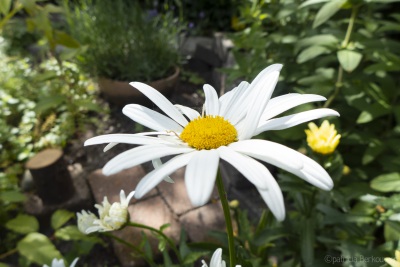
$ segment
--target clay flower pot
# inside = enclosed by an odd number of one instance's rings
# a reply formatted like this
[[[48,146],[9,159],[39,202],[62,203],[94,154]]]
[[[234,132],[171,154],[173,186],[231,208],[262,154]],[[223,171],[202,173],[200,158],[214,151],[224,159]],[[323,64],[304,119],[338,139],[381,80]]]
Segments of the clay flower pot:
[[[106,99],[112,103],[121,106],[134,103],[141,104],[147,106],[151,105],[151,102],[141,93],[128,83],[132,81],[118,81],[100,77],[98,80],[98,85],[100,90]],[[146,83],[156,89],[160,92],[167,97],[170,96],[179,78],[180,70],[178,67],[175,67],[175,72],[170,76],[163,79],[158,80]]]

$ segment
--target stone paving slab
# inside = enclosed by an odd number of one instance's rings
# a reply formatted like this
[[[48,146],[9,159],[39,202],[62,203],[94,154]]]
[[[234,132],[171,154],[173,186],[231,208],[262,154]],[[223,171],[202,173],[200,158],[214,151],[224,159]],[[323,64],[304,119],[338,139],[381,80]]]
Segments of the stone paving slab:
[[[216,189],[212,196],[213,201],[202,207],[193,207],[188,198],[184,181],[184,167],[170,176],[175,182],[174,184],[163,182],[155,189],[149,192],[142,200],[132,199],[128,209],[131,221],[151,226],[157,228],[168,223],[171,225],[165,230],[165,234],[174,240],[178,241],[182,227],[185,229],[191,241],[198,242],[207,240],[207,234],[209,230],[217,230],[224,231],[225,227],[222,206],[214,200],[218,197]],[[134,190],[137,184],[146,173],[142,166],[135,167],[107,177],[102,174],[101,169],[96,170],[89,175],[88,180],[96,203],[101,203],[104,197],[107,196],[110,202],[120,201],[119,196],[120,189],[124,189],[126,193]],[[113,241],[113,245],[115,253],[123,267],[128,266],[143,266],[144,262],[132,256],[130,250],[125,246]],[[111,233],[127,241],[137,245],[142,241],[142,230],[137,228],[129,227]],[[158,243],[155,237],[147,233],[155,255],[159,254],[157,247]]]
[[[194,209],[188,197],[185,183],[184,178],[185,168],[181,168],[170,176],[174,181],[174,183],[167,183],[163,182],[159,184],[158,189],[161,194],[168,205],[177,216],[179,216],[189,211]],[[215,187],[210,199],[218,199],[219,197]]]

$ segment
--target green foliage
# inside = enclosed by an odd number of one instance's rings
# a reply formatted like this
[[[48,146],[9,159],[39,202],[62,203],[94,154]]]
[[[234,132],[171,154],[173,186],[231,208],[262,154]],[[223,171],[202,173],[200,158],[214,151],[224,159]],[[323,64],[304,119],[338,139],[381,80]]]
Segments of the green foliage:
[[[178,34],[180,29],[177,20],[173,18],[171,14],[157,15],[155,17],[147,16],[137,3],[126,1],[96,1],[95,5],[91,0],[86,0],[75,6],[65,1],[68,10],[67,15],[71,33],[74,37],[87,47],[79,56],[79,63],[87,72],[98,77],[104,77],[116,80],[127,81],[137,80],[146,81],[153,81],[168,76],[179,63],[179,58],[177,48]]]
[[[32,216],[21,214],[15,218],[9,221],[5,224],[6,228],[20,234],[26,234],[38,231],[39,227],[39,224],[36,218]]]
[[[30,261],[42,265],[44,264],[51,265],[51,261],[55,258],[59,259],[63,257],[61,254],[52,243],[47,236],[39,233],[30,233],[18,243],[17,248],[19,253]]]
[[[339,146],[334,154],[323,157],[305,149],[304,125],[287,130],[265,133],[263,137],[285,143],[296,149],[301,148],[328,170],[334,181],[334,189],[330,192],[323,192],[304,185],[303,181],[281,172],[279,182],[285,194],[288,213],[287,219],[280,226],[285,237],[273,241],[273,247],[266,250],[264,255],[277,258],[279,266],[325,266],[324,255],[341,255],[345,257],[356,257],[362,255],[389,256],[398,245],[399,236],[399,191],[400,133],[399,129],[400,83],[398,77],[400,58],[400,44],[398,40],[400,18],[395,11],[399,1],[337,0],[311,0],[307,1],[293,0],[243,2],[239,19],[245,28],[231,35],[235,45],[233,52],[236,60],[234,68],[226,70],[230,81],[245,79],[249,81],[263,68],[272,63],[283,63],[282,79],[274,93],[279,95],[294,92],[320,94],[329,99],[320,105],[337,110],[342,117],[332,120],[342,137]],[[259,260],[251,266],[267,266],[267,261],[247,247],[250,256]],[[367,202],[362,199],[370,194],[377,195],[375,199]],[[270,222],[265,227],[274,229],[274,224]],[[343,174],[345,164],[351,171]],[[364,263],[358,266],[382,266]],[[353,266],[349,261],[342,266]]]
[[[70,256],[74,258],[78,255],[88,254],[95,244],[105,244],[102,240],[95,236],[88,236],[81,233],[78,229],[76,225],[69,225],[71,219],[75,219],[73,213],[65,210],[58,210],[52,214],[51,219],[52,228],[56,231],[48,236],[39,232],[39,222],[35,217],[24,214],[20,214],[14,218],[5,222],[5,227],[13,232],[7,232],[8,236],[1,240],[8,241],[1,244],[5,246],[0,250],[3,255],[11,255],[14,253],[18,253],[20,257],[19,260],[20,266],[29,266],[33,263],[41,265],[46,264],[50,266],[51,262],[54,258],[61,259],[63,258],[57,246],[61,242],[68,242],[72,245],[75,255]],[[8,238],[12,233],[16,233],[13,240]],[[15,249],[9,246],[14,240],[18,240],[14,243]],[[8,252],[2,250],[8,248]]]
[[[80,73],[74,64],[66,62],[61,66],[54,60],[46,60],[35,69],[31,69],[28,59],[16,60],[4,58],[0,62],[2,70],[0,74],[0,103],[3,111],[0,117],[0,135],[1,147],[0,158],[2,168],[7,168],[13,163],[22,162],[41,149],[48,147],[64,147],[68,140],[89,121],[85,114],[91,111],[99,111],[100,109],[94,98],[95,91],[93,83]]]

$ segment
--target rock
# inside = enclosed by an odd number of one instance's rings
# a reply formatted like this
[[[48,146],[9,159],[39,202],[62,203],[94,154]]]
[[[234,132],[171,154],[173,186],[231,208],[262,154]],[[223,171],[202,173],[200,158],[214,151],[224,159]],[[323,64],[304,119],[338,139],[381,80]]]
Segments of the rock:
[[[134,222],[147,225],[157,229],[168,222],[171,225],[163,231],[167,236],[171,238],[176,242],[179,240],[180,231],[181,231],[179,223],[174,217],[174,215],[166,205],[159,195],[157,195],[142,201],[136,202],[128,207],[131,222]],[[153,255],[159,255],[158,248],[158,239],[154,237],[150,231],[139,228],[126,226],[124,229],[111,233],[114,235],[125,240],[126,241],[137,246],[143,240],[142,233],[143,231],[149,239],[153,251]],[[122,267],[135,266],[144,266],[145,262],[139,258],[131,257],[132,250],[127,246],[113,240],[114,251],[120,262]]]
[[[167,204],[177,216],[179,216],[191,210],[196,209],[192,205],[188,197],[185,183],[184,178],[184,173],[186,169],[182,168],[173,173],[170,177],[174,180],[174,184],[163,182],[159,184],[158,189],[162,195]],[[215,188],[211,198],[214,199],[218,199],[218,193]]]
[[[183,227],[192,241],[198,242],[207,240],[207,230],[225,230],[225,222],[221,205],[217,202],[212,201],[208,204],[200,208],[196,208],[192,206],[188,197],[184,180],[184,168],[181,168],[170,176],[176,183],[161,182],[158,187],[152,190],[140,200],[133,199],[128,208],[131,222],[134,222],[150,226],[158,229],[165,224],[171,224],[164,232],[167,236],[178,242],[180,236],[181,228]],[[127,193],[133,190],[146,172],[142,166],[137,166],[132,168],[110,176],[104,176],[100,169],[95,171],[89,175],[89,182],[94,196],[97,203],[101,203],[106,195],[110,203],[120,201],[119,193],[122,188]],[[145,264],[143,260],[131,256],[132,250],[117,241],[113,240],[113,248],[122,266],[144,266]],[[134,245],[139,245],[142,240],[142,233],[143,229],[131,227],[124,227],[126,228],[111,233]],[[146,230],[145,232],[148,237],[153,249],[153,255],[160,255],[158,248],[158,240],[150,233]],[[211,199],[217,199],[218,195],[215,189]]]
[[[89,175],[88,180],[90,186],[97,204],[103,201],[104,196],[107,196],[110,203],[120,201],[119,194],[121,190],[124,190],[127,195],[134,190],[139,182],[146,174],[144,170],[141,166],[138,166],[125,170],[113,175],[107,176],[103,174],[101,169],[97,169]],[[151,197],[159,193],[154,189],[148,193],[143,199]]]
[[[196,209],[190,211],[182,215],[179,219],[180,222],[188,234],[189,239],[194,242],[200,242],[205,241],[210,239],[206,234],[211,230],[215,230],[224,231],[225,227],[225,222],[222,207],[219,201],[215,203],[211,203]]]

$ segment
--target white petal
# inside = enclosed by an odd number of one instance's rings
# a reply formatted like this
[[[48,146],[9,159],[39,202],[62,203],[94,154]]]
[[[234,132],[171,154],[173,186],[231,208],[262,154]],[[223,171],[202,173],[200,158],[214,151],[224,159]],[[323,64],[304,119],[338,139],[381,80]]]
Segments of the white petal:
[[[75,267],[76,264],[79,259],[80,258],[75,258],[73,262],[71,263],[70,267]]]
[[[251,96],[251,104],[247,112],[244,123],[244,132],[242,132],[241,140],[248,139],[252,137],[259,123],[261,115],[265,108],[270,98],[278,80],[279,76],[280,67],[276,67],[274,71],[269,72],[258,80],[254,85],[254,92]],[[249,87],[250,90],[252,88],[253,82]]]
[[[318,163],[306,156],[300,153],[299,154],[299,155],[302,159],[304,166],[300,171],[293,172],[293,173],[306,181],[323,190],[324,190],[328,191],[332,189],[334,185],[332,180],[331,178],[324,168],[319,165]]]
[[[307,103],[320,101],[324,101],[327,99],[323,96],[312,94],[288,94],[273,98],[269,101],[259,121],[267,120],[276,116],[294,107]]]
[[[331,109],[321,108],[322,109],[317,109],[306,111],[291,115],[286,116],[279,118],[269,120],[265,122],[261,122],[257,128],[254,134],[255,135],[268,130],[280,130],[292,127],[305,122],[317,119],[328,116],[340,116],[338,112]]]
[[[155,137],[146,136],[135,134],[110,134],[106,135],[102,135],[91,138],[85,141],[84,146],[94,145],[99,144],[110,143],[105,149],[107,148],[111,148],[111,144],[115,144],[121,143],[141,145],[156,144],[168,144],[168,142],[162,139]]]
[[[155,169],[159,169],[163,164],[160,158],[157,158],[152,160],[152,164],[154,168]],[[167,177],[164,177],[164,181],[171,183],[175,183],[174,182],[169,176],[165,176]]]
[[[193,120],[199,117],[200,117],[200,113],[195,110],[191,108],[181,105],[176,104],[175,107],[177,107],[180,112],[185,115],[191,120]]]
[[[103,152],[106,152],[115,146],[119,144],[120,143],[115,142],[111,142],[113,143],[110,143],[104,147]]]
[[[239,85],[239,86],[234,89],[223,96],[229,94],[228,96],[223,99],[220,98],[221,103],[220,110],[220,115],[229,120],[232,120],[231,111],[232,110],[233,110],[235,105],[237,105],[243,95],[245,91],[249,85],[249,83],[245,81],[242,81]]]
[[[333,186],[333,182],[328,173],[317,163],[308,157],[290,148],[270,141],[252,139],[254,140],[249,140],[233,143],[229,146],[238,152],[243,153],[250,156],[267,162],[296,175],[317,187],[324,190],[330,190]]]
[[[221,158],[226,161],[234,167],[247,178],[250,182],[254,184],[257,188],[264,189],[264,190],[269,188],[269,184],[268,184],[271,179],[275,180],[270,173],[266,167],[257,161],[247,156],[237,152],[232,149],[228,147],[219,147],[218,151]]]
[[[285,218],[285,209],[283,195],[281,190],[278,184],[275,179],[272,180],[276,183],[271,182],[270,184],[270,188],[266,190],[262,190],[258,188],[257,188],[261,196],[275,217],[278,221],[283,221]]]
[[[193,153],[188,153],[177,156],[170,160],[164,164],[159,168],[152,171],[142,178],[142,179],[137,186],[135,190],[135,198],[139,199],[143,197],[147,193],[155,187],[162,181],[164,177],[169,175],[178,169],[188,164],[188,163],[195,153],[196,152],[191,152]]]
[[[206,115],[215,115],[213,116],[219,115],[219,102],[217,93],[214,88],[210,85],[209,84],[205,84],[203,87],[203,88],[205,95],[205,107]]]
[[[269,163],[283,169],[293,172],[302,169],[304,165],[302,161],[300,160],[296,151],[280,144],[264,140],[251,139],[253,140],[246,140],[233,143],[228,146],[236,151]]]
[[[158,91],[150,86],[146,84],[138,82],[131,82],[130,85],[134,87],[149,98],[149,99],[163,111],[171,118],[181,125],[184,126],[188,123],[184,116],[179,112],[169,100]]]
[[[222,257],[222,250],[223,249],[219,248],[213,253],[211,260],[210,261],[210,267],[221,267]]]
[[[122,111],[124,114],[133,120],[151,129],[158,131],[182,131],[183,128],[177,123],[171,119],[157,112],[137,104],[129,104],[124,107]]]
[[[185,181],[187,192],[193,206],[201,206],[208,202],[212,193],[215,183],[217,171],[219,163],[219,153],[215,150],[202,150],[195,152],[193,157],[190,161],[186,169],[185,176]]]
[[[242,119],[248,113],[250,108],[254,105],[254,100],[259,93],[259,89],[264,89],[262,85],[263,85],[264,81],[267,77],[270,77],[271,73],[276,72],[281,70],[282,66],[281,64],[274,64],[269,66],[259,73],[249,86],[245,90],[240,98],[232,108],[231,108],[229,116],[231,117],[231,123],[235,124]],[[268,98],[263,100],[268,101]],[[268,84],[264,85],[268,87]]]
[[[103,171],[104,175],[111,175],[123,170],[151,160],[156,158],[160,158],[165,156],[191,152],[194,149],[190,148],[169,145],[159,144],[154,144],[152,145],[146,145],[133,148],[122,153],[118,155],[112,159],[104,166]]]

